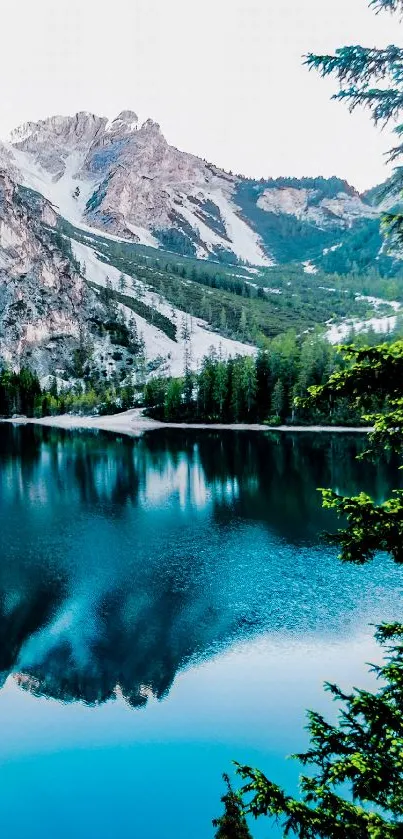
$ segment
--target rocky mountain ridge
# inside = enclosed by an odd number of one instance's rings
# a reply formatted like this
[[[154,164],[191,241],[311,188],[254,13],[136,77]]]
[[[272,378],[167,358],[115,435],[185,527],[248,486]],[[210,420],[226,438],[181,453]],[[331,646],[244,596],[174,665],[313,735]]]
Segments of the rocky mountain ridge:
[[[6,156],[20,182],[40,192],[53,203],[59,213],[73,223],[136,242],[199,257],[264,266],[285,261],[277,240],[286,224],[288,239],[290,222],[293,236],[303,240],[313,234],[324,247],[334,244],[333,237],[367,219],[377,218],[379,211],[347,184],[339,179],[284,179],[255,181],[228,173],[193,155],[170,146],[157,123],[149,119],[141,126],[134,111],[124,111],[112,120],[82,111],[72,116],[56,116],[37,122],[30,122],[12,132],[9,143],[0,150],[0,160]],[[306,242],[301,241],[301,261],[308,256]]]

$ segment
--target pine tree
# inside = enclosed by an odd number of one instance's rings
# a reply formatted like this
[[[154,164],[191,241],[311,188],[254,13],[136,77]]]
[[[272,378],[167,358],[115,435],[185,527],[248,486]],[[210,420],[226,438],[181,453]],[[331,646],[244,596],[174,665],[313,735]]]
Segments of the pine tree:
[[[52,397],[57,398],[58,396],[58,387],[57,380],[55,376],[53,376],[51,380],[49,389],[49,393]]]
[[[339,48],[334,55],[322,55],[308,54],[306,61],[309,68],[317,70],[323,77],[334,75],[339,83],[340,88],[333,98],[347,103],[350,111],[354,111],[358,106],[367,109],[376,125],[384,126],[392,122],[398,125],[393,129],[398,138],[397,144],[389,151],[388,160],[395,163],[403,156],[403,128],[400,120],[403,109],[403,49],[393,44],[381,49],[353,45]],[[403,215],[400,211],[384,213],[384,225],[392,244],[400,244],[403,238]],[[403,187],[403,166],[397,166],[381,197],[394,199],[401,194]],[[403,12],[403,0],[373,0],[368,4],[376,11]]]
[[[139,339],[136,320],[133,314],[130,318],[129,323],[129,328],[131,335],[131,339],[133,343],[137,346],[139,345]]]
[[[216,351],[211,347],[209,354],[203,358],[198,376],[198,403],[202,411],[203,418],[208,419],[214,414],[214,382],[215,368],[217,361]]]
[[[242,359],[236,358],[233,363],[232,367],[231,386],[231,410],[232,412],[231,421],[238,422],[242,419],[242,411],[244,403],[243,374],[243,370]]]
[[[228,366],[224,361],[219,361],[215,367],[214,373],[213,396],[214,401],[217,407],[217,411],[219,420],[222,421],[223,417],[224,408],[228,393],[228,385],[229,381],[228,376]]]
[[[240,317],[239,331],[243,339],[245,337],[247,326],[247,317],[245,309],[242,309]]]
[[[190,340],[185,343],[184,358],[184,385],[183,394],[184,404],[187,414],[191,413],[191,409],[193,402],[194,379],[192,371],[192,353]]]
[[[182,321],[181,332],[181,336],[182,340],[186,343],[190,340],[190,331],[189,326],[188,319],[184,317]]]
[[[180,419],[180,415],[182,403],[183,379],[169,379],[165,397],[164,410],[166,420],[175,420]]]
[[[257,389],[257,385],[256,366],[254,358],[250,357],[245,357],[243,361],[242,380],[242,384],[244,392],[248,416],[250,418],[251,411],[255,404]]]
[[[221,800],[225,809],[224,813],[220,818],[213,820],[213,826],[218,828],[215,835],[215,839],[252,839],[242,808],[242,801],[239,795],[232,789],[229,777],[225,774],[223,777],[227,787],[227,792],[222,796]]]
[[[113,286],[109,276],[106,276],[105,285],[101,288],[100,293],[100,298],[102,302],[105,306],[107,310],[109,318],[114,319],[116,316],[117,309],[115,299],[114,301]]]
[[[348,695],[334,685],[326,685],[333,698],[342,705],[337,724],[329,724],[320,714],[310,711],[308,715],[311,746],[306,753],[293,756],[310,769],[308,774],[304,774],[300,780],[302,800],[298,800],[287,794],[260,771],[247,766],[238,766],[238,773],[246,782],[242,790],[241,800],[249,802],[243,807],[255,817],[269,816],[277,826],[282,826],[283,836],[291,835],[303,839],[398,839],[402,836],[403,790],[403,625],[394,624],[378,627],[377,640],[388,649],[383,665],[372,668],[382,685],[376,693],[356,689]]]
[[[282,418],[283,416],[285,405],[285,397],[284,386],[281,380],[279,378],[275,384],[272,395],[271,404],[271,409],[273,417],[277,417]]]
[[[267,418],[269,414],[271,401],[272,379],[272,374],[270,360],[268,352],[259,352],[256,362],[257,394],[256,400],[257,402],[257,417],[262,420]]]

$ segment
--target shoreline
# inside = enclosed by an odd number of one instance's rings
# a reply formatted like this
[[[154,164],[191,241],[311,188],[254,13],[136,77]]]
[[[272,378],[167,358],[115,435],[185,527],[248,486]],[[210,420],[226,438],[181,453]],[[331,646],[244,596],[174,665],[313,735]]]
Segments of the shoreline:
[[[328,433],[353,433],[367,434],[373,429],[369,427],[327,426],[292,426],[288,425],[272,426],[257,424],[239,423],[235,424],[215,423],[167,423],[145,417],[140,409],[131,409],[131,410],[113,415],[99,416],[74,416],[69,414],[39,418],[16,417],[4,419],[0,421],[17,425],[33,424],[70,430],[79,429],[93,429],[125,434],[136,438],[147,431],[167,429],[231,431],[264,432]]]

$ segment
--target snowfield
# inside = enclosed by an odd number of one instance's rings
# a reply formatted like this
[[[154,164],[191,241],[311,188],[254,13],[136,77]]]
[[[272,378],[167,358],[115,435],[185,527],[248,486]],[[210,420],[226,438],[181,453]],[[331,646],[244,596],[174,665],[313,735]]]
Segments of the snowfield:
[[[71,153],[65,160],[65,171],[62,177],[55,180],[52,174],[33,162],[29,154],[9,145],[8,149],[22,177],[23,185],[40,193],[52,204],[56,212],[73,225],[82,230],[116,241],[125,241],[123,238],[86,224],[83,220],[87,202],[93,194],[99,184],[99,179],[87,180],[76,177],[76,172],[80,170],[84,162],[85,154],[78,152]],[[128,223],[127,228],[137,239],[139,244],[151,247],[158,248],[160,244],[148,230]],[[78,196],[74,197],[77,187],[80,191]]]
[[[386,300],[372,296],[362,295],[356,295],[355,299],[358,301],[366,301],[376,308],[386,305],[389,306],[395,314],[375,317],[362,321],[350,318],[339,324],[332,324],[326,333],[326,337],[329,342],[333,344],[340,343],[350,336],[351,332],[359,333],[363,333],[367,332],[371,329],[380,335],[385,335],[392,332],[396,329],[397,321],[397,316],[402,308],[402,304],[397,301],[392,301]],[[329,287],[328,291],[336,291]]]
[[[83,181],[75,177],[75,173],[82,167],[85,157],[85,153],[75,152],[71,153],[65,160],[65,173],[61,178],[57,179],[49,172],[33,161],[31,155],[10,145],[9,150],[23,178],[23,185],[41,193],[68,221],[78,226],[81,222],[86,204],[97,185],[97,181]],[[80,193],[76,199],[73,195],[78,186]]]
[[[210,189],[206,191],[199,188],[195,197],[203,196],[206,201],[211,201],[218,207],[226,232],[227,238],[220,235],[213,230],[201,219],[195,215],[194,207],[184,194],[182,198],[182,204],[176,207],[176,212],[181,215],[197,234],[200,241],[196,246],[197,258],[206,258],[218,248],[234,252],[234,257],[252,265],[267,267],[276,264],[266,256],[261,239],[236,213],[228,197],[226,197],[221,189]]]
[[[218,207],[230,241],[230,247],[238,258],[253,265],[268,266],[275,265],[274,261],[270,259],[265,255],[260,237],[237,215],[229,200],[225,197],[221,191],[206,193],[206,197],[214,202]]]
[[[338,325],[333,325],[327,330],[326,335],[327,340],[332,344],[337,344],[344,341],[352,332],[357,333],[364,333],[372,329],[378,334],[383,335],[393,331],[396,327],[397,319],[396,315],[376,318],[374,318],[364,321],[359,321],[352,319]]]
[[[161,374],[179,376],[183,374],[186,348],[186,343],[181,336],[182,325],[187,324],[190,332],[190,362],[192,369],[196,370],[205,356],[212,348],[225,359],[239,355],[255,355],[257,351],[255,347],[226,338],[211,330],[206,322],[174,307],[156,293],[148,289],[143,283],[125,274],[126,287],[123,292],[128,297],[138,298],[147,305],[164,315],[177,327],[177,342],[172,340],[160,330],[125,306],[120,307],[127,321],[134,317],[139,335],[144,338],[147,361],[152,361],[161,358],[161,366],[156,370],[155,375]],[[71,240],[74,255],[84,269],[87,279],[100,287],[104,287],[109,279],[114,289],[121,291],[119,284],[122,273],[116,268],[101,261],[93,248]]]
[[[355,299],[360,300],[366,301],[373,305],[377,308],[384,305],[388,305],[392,308],[394,312],[398,312],[401,308],[401,303],[397,301],[392,301],[386,300],[372,296],[364,295],[357,295]]]

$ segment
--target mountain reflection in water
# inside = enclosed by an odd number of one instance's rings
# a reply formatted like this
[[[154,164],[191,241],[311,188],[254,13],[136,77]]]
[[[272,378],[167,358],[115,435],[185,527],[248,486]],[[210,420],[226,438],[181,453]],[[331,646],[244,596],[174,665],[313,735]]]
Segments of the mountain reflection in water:
[[[318,534],[336,523],[330,514],[321,509],[317,486],[329,486],[351,494],[364,487],[381,501],[402,478],[393,464],[356,463],[354,456],[363,446],[362,437],[306,434],[271,435],[181,431],[153,432],[137,440],[94,432],[70,432],[38,427],[0,427],[0,506],[2,519],[0,553],[0,684],[11,674],[23,689],[66,702],[101,703],[121,694],[134,709],[146,704],[148,696],[165,697],[179,669],[227,647],[230,643],[266,632],[297,635],[343,635],[359,620],[393,617],[398,599],[396,569],[384,561],[360,570],[337,563],[334,550],[323,546]]]

